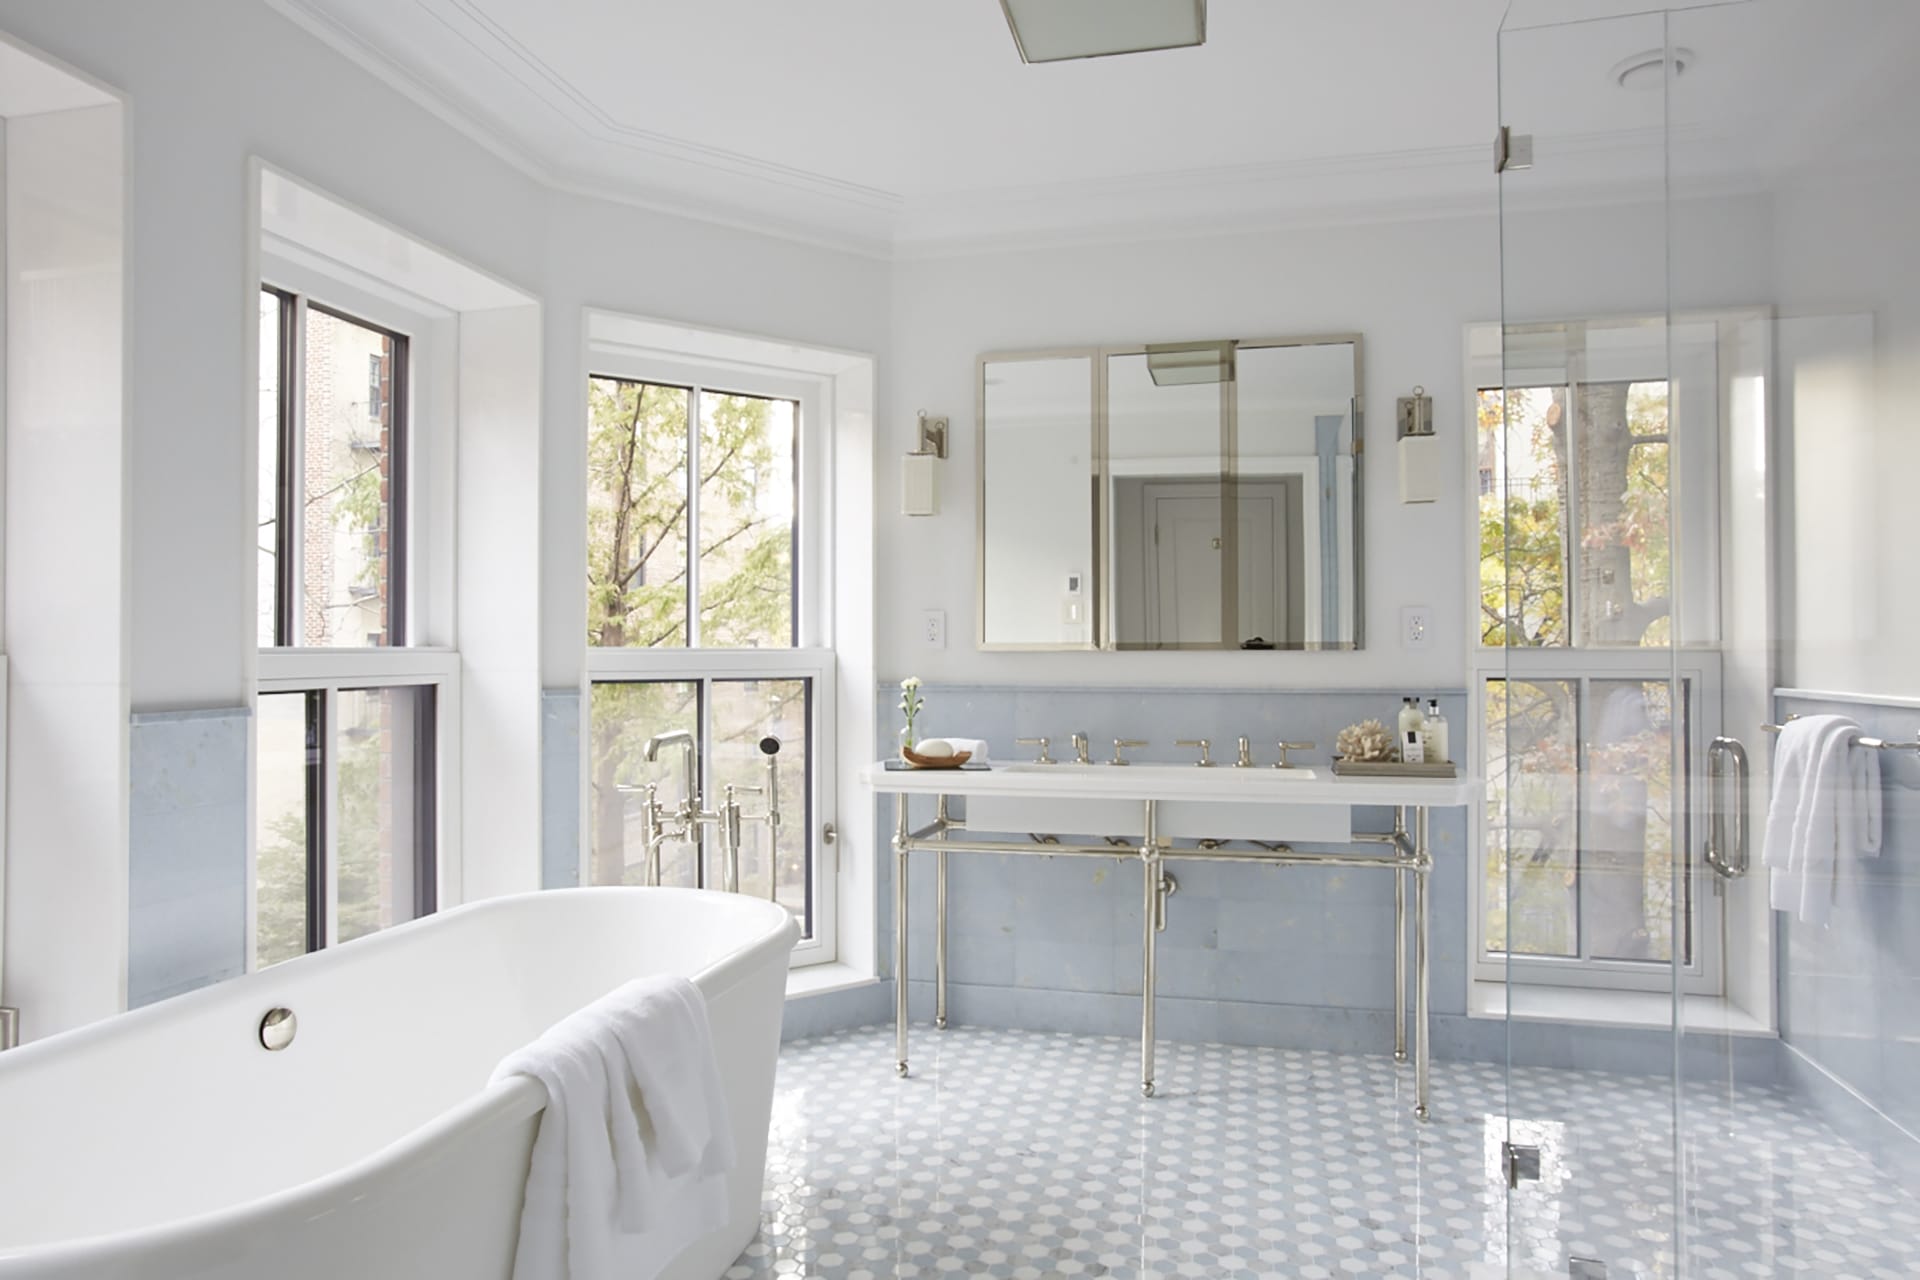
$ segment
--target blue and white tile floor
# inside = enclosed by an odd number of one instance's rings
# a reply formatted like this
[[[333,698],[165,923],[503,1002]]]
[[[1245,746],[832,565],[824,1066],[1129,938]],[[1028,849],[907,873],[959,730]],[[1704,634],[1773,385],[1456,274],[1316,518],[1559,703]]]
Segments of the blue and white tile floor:
[[[1666,1081],[1593,1072],[1517,1069],[1461,1062],[1434,1065],[1434,1119],[1423,1126],[1411,1117],[1411,1069],[1379,1056],[1162,1043],[1158,1098],[1140,1099],[1132,1040],[969,1028],[915,1029],[913,1078],[895,1079],[890,1030],[876,1028],[791,1043],[783,1049],[774,1106],[763,1231],[726,1277],[864,1280],[959,1276],[1038,1280],[1054,1277],[1423,1277],[1440,1280],[1511,1274],[1567,1276],[1571,1257],[1601,1260],[1610,1278],[1909,1277],[1920,1275],[1920,1199],[1880,1176],[1864,1157],[1783,1094],[1750,1088],[1732,1100],[1689,1087],[1683,1112],[1689,1187],[1677,1265],[1672,1091]],[[1507,1197],[1498,1162],[1511,1108],[1513,1140],[1542,1147],[1542,1178]]]

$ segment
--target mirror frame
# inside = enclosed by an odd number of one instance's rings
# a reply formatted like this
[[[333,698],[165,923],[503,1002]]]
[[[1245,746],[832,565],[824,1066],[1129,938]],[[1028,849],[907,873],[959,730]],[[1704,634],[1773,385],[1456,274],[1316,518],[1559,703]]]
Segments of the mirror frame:
[[[1292,336],[1042,348],[987,352],[976,359],[975,594],[975,632],[977,649],[989,652],[1326,652],[1362,650],[1365,642],[1365,605],[1364,398],[1364,340],[1360,333],[1344,332]],[[1352,639],[1281,644],[1270,650],[1241,650],[1237,644],[1179,647],[1119,644],[1115,635],[1111,533],[1106,515],[1109,448],[1108,358],[1144,354],[1154,351],[1224,347],[1233,363],[1241,350],[1338,345],[1350,345],[1353,351],[1352,440],[1351,456],[1355,461],[1351,531],[1353,543],[1353,634]],[[987,474],[986,375],[989,364],[1086,358],[1092,365],[1092,427],[1090,445],[1093,527],[1090,532],[1096,567],[1090,589],[1091,641],[1084,643],[989,642],[986,632],[986,478]],[[1224,520],[1231,520],[1237,469],[1238,397],[1223,395],[1221,447]]]

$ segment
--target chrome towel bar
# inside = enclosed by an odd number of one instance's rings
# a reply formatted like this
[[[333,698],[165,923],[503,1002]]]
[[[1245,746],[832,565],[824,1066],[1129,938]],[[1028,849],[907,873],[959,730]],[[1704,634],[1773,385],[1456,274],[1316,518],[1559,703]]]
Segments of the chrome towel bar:
[[[1867,736],[1856,736],[1853,744],[1866,748],[1878,750],[1920,752],[1920,740],[1890,742],[1879,738]],[[1769,734],[1779,734],[1785,726],[1769,723],[1762,725],[1762,729]],[[1798,715],[1789,715],[1788,722],[1800,718]]]

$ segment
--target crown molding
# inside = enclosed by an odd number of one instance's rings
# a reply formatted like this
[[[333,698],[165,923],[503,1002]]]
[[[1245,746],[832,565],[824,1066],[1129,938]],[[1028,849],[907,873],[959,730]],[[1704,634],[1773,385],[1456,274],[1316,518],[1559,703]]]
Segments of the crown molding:
[[[642,210],[656,214],[882,261],[891,255],[890,235],[835,226],[816,226],[773,217],[739,205],[698,201],[636,185],[614,183],[552,166],[508,138],[498,126],[467,109],[310,0],[264,0],[270,8],[483,149],[548,190]]]
[[[491,19],[475,0],[413,0],[417,8],[511,81],[529,101],[597,148],[615,147],[655,160],[654,173],[624,181],[538,155],[477,103],[392,57],[316,0],[266,0],[277,12],[549,191],[869,259],[910,260],[1097,244],[1140,243],[1297,229],[1487,216],[1499,211],[1502,187],[1492,171],[1492,123],[1485,143],[988,187],[960,187],[902,195],[624,125]],[[1553,137],[1552,155],[1577,160],[1578,183],[1559,183],[1541,170],[1506,188],[1509,203],[1526,208],[1619,205],[1654,197],[1630,159],[1668,145],[1731,141],[1701,131],[1642,129]],[[1750,175],[1720,174],[1688,185],[1692,193],[1746,194],[1756,189]],[[696,187],[708,175],[707,190],[690,192],[661,181],[660,169],[676,169]],[[793,209],[797,192],[809,206],[806,218],[769,211]]]
[[[687,163],[874,209],[891,210],[902,202],[898,193],[633,126],[617,118],[488,15],[475,0],[415,0],[430,16],[541,100],[585,136],[660,159]],[[456,14],[468,24],[467,30],[449,15]]]

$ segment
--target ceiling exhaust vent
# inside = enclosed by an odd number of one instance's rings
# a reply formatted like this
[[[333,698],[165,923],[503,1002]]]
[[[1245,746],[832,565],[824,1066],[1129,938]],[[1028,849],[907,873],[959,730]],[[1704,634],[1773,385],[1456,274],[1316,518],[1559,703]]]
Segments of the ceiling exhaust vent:
[[[1022,60],[1031,64],[1111,56],[1204,45],[1206,30],[1206,0],[1000,0]]]

